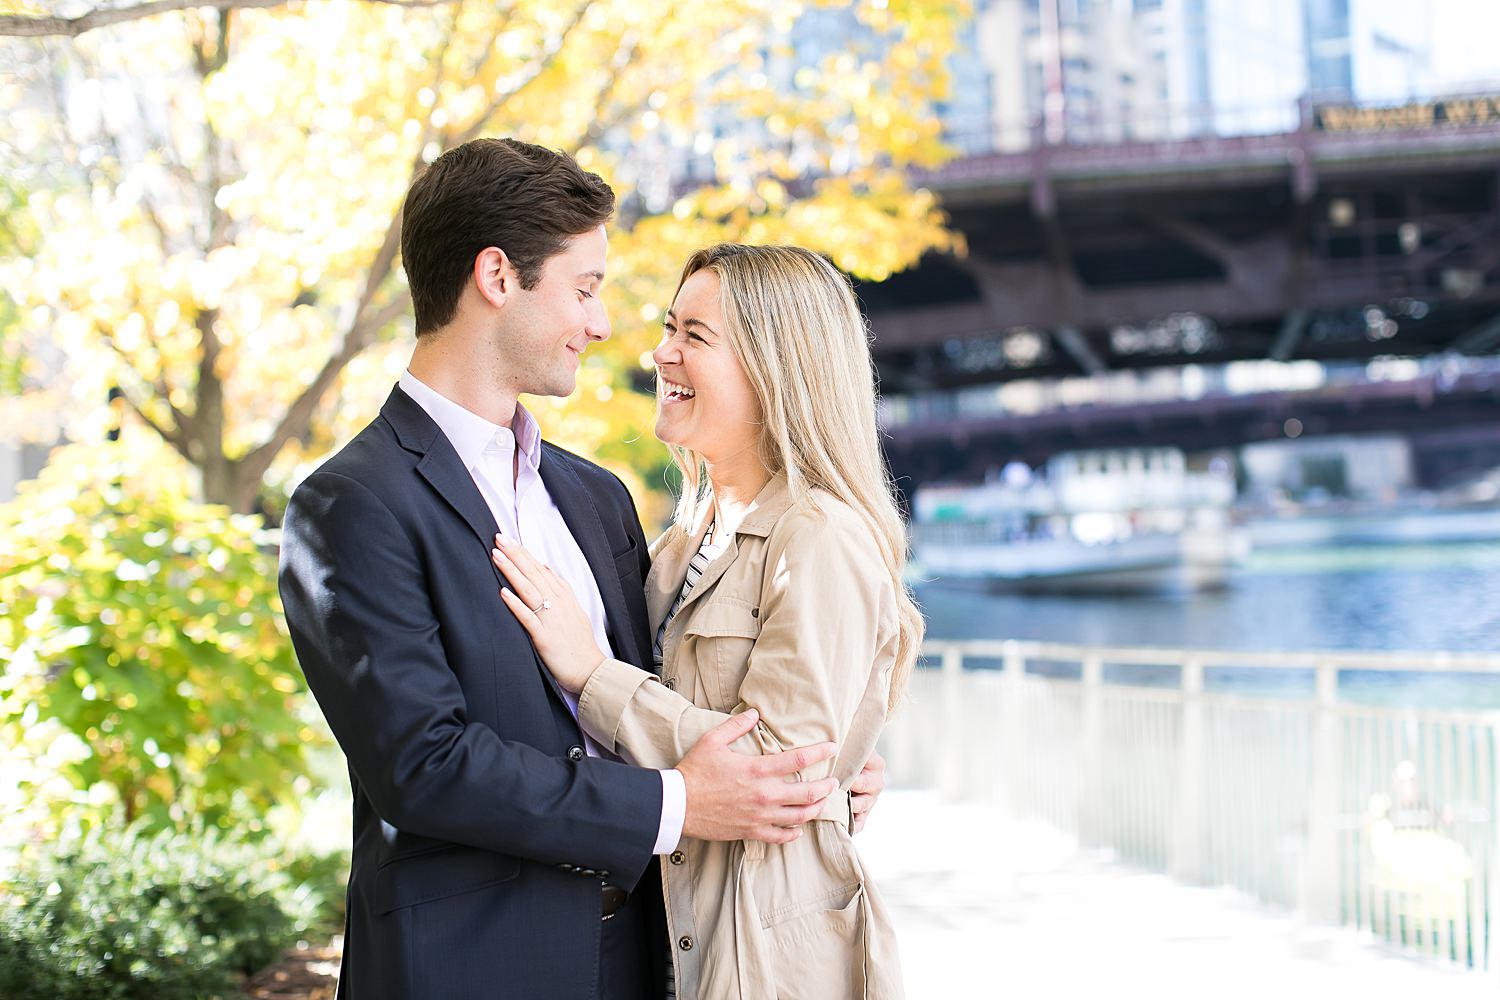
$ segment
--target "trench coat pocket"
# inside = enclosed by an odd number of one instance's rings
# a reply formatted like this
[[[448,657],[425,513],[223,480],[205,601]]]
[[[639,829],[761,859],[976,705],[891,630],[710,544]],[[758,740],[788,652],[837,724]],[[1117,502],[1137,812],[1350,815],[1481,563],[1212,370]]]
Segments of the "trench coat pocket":
[[[709,707],[727,711],[736,703],[739,687],[747,669],[752,650],[761,630],[758,608],[747,602],[732,597],[714,597],[686,610],[687,619],[678,657],[692,645],[692,658],[699,666],[699,680],[711,701]]]
[[[691,611],[684,627],[684,634],[710,638],[724,637],[757,638],[760,633],[759,609],[749,603],[734,598],[718,597],[707,601]]]
[[[870,919],[868,899],[863,885],[856,885],[848,898],[829,901],[834,907],[809,911],[763,929],[770,940],[770,967],[775,970],[775,996],[780,1000],[825,1000],[847,997],[865,997],[868,989],[868,931]]]
[[[377,870],[375,877],[374,903],[378,914],[472,891],[509,881],[519,875],[520,863],[516,858],[495,852],[455,845],[419,854],[393,858]]]

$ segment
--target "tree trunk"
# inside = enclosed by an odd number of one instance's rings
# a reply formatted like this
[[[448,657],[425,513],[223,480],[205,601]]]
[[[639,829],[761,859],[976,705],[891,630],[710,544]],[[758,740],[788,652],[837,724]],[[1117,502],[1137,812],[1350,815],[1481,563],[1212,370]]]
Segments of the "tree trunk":
[[[255,496],[253,492],[248,502],[243,499],[244,488],[238,481],[236,463],[224,455],[221,446],[212,449],[197,463],[200,472],[202,499],[208,503],[228,506],[236,513],[248,513],[253,507]]]

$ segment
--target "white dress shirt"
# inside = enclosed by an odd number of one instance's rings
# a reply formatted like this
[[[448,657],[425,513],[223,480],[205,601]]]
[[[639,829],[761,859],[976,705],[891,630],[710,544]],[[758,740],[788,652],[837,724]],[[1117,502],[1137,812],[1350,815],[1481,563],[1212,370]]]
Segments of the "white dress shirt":
[[[399,387],[425,410],[448,438],[491,511],[501,531],[527,548],[538,560],[551,566],[570,586],[589,619],[598,647],[608,654],[612,648],[607,636],[606,615],[599,590],[587,560],[540,477],[541,437],[533,417],[518,403],[510,428],[492,423],[438,393],[407,371],[400,376]],[[685,784],[677,770],[661,770],[663,785],[663,809],[654,853],[665,854],[675,850],[681,838],[686,806]],[[591,757],[609,756],[584,732],[584,748]],[[577,718],[577,695],[563,690],[569,711]]]

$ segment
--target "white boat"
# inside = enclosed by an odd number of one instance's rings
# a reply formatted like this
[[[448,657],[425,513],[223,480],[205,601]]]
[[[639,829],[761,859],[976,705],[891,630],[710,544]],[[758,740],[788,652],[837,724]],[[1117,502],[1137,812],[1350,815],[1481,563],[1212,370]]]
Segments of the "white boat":
[[[1225,585],[1233,565],[1249,555],[1248,535],[1232,526],[1228,511],[1236,493],[1230,469],[1189,470],[1181,450],[1159,448],[1074,452],[1053,457],[1040,478],[1021,466],[1012,466],[982,485],[925,487],[914,498],[913,548],[920,574],[946,581],[978,583],[1037,591],[1090,592],[1197,590]]]
[[[1341,504],[1331,508],[1301,508],[1251,520],[1247,526],[1256,549],[1413,544],[1441,544],[1500,541],[1500,504],[1431,504],[1407,503],[1390,505]]]

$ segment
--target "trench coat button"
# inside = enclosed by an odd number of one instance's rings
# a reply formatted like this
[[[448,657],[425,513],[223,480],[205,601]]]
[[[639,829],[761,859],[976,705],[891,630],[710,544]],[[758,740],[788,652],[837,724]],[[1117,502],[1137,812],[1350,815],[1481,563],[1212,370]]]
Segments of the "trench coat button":
[[[584,758],[585,754],[583,747],[575,745],[569,748],[567,752],[567,756],[570,761],[576,762],[580,761]]]
[[[690,951],[694,945],[693,939],[689,936],[683,935],[678,941],[679,948],[684,951]]]
[[[675,690],[676,684],[676,677],[670,677],[663,680],[663,685],[669,690]]]
[[[669,860],[674,865],[681,865],[685,863],[685,853],[679,850],[671,853]]]
[[[758,619],[760,611],[759,607],[751,609],[751,614],[752,618]]]

